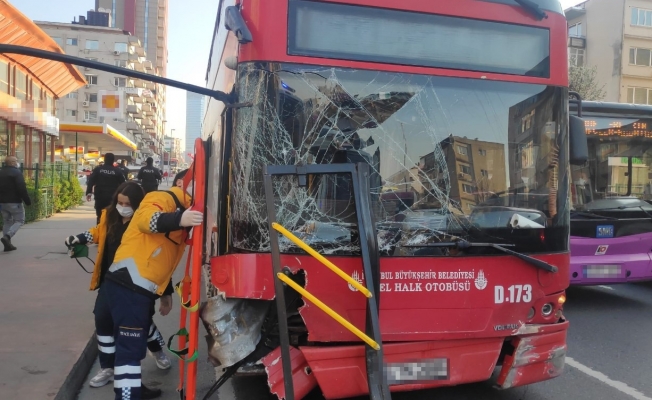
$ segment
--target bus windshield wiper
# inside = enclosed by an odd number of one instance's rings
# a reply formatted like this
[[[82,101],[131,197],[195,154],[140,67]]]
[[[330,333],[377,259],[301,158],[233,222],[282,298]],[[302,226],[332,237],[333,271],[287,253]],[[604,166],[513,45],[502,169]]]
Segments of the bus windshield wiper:
[[[620,210],[625,210],[627,209],[638,208],[649,217],[652,218],[652,214],[651,214],[641,206],[639,205],[633,205],[629,206],[622,206],[607,208],[600,209],[595,211],[599,211]],[[616,219],[618,218],[614,218],[612,219]]]
[[[417,247],[421,248],[430,247],[452,247],[461,250],[467,249],[473,247],[491,247],[507,254],[512,255],[538,268],[546,271],[555,273],[558,272],[558,268],[548,263],[515,251],[505,248],[515,246],[512,244],[478,243],[466,241],[467,240],[460,240],[453,242],[446,242],[416,245],[406,245],[402,247]]]
[[[589,212],[579,211],[572,211],[571,214],[571,218],[575,215],[588,217],[589,218],[599,219],[610,220],[618,220],[618,218],[600,215]]]
[[[513,0],[517,3],[523,8],[539,20],[541,20],[549,16],[540,8],[538,4],[535,3],[530,0]]]

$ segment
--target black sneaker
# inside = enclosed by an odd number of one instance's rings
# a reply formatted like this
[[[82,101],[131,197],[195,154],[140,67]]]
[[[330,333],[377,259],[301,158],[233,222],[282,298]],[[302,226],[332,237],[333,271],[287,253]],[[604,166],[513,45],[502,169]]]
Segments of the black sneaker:
[[[11,239],[8,235],[4,235],[0,240],[2,243],[4,247],[4,251],[7,252],[14,250],[18,249],[17,248],[11,244]]]
[[[159,389],[150,389],[145,386],[141,383],[141,399],[145,400],[154,399],[159,397],[162,395],[162,391]]]

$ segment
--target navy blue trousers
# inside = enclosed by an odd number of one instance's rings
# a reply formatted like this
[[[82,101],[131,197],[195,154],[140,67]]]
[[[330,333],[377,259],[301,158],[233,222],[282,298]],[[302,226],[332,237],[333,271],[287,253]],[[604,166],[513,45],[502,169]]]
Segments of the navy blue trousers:
[[[114,391],[116,400],[141,400],[141,360],[146,357],[147,344],[151,323],[151,311],[154,307],[154,300],[124,287],[111,281],[104,281],[96,302],[95,313],[96,319],[100,319],[106,324],[112,325],[115,350],[114,357]]]
[[[101,296],[102,287],[99,287],[94,309],[96,334],[98,342],[99,354],[99,361],[101,369],[114,368],[115,364],[115,349],[114,328],[112,318],[107,318],[108,314],[104,313],[98,313],[98,310],[106,310],[108,306],[106,296]],[[153,317],[155,313],[154,303],[152,303],[150,314],[150,325],[148,335],[147,347],[153,353],[161,351],[166,344],[159,330],[153,321]]]

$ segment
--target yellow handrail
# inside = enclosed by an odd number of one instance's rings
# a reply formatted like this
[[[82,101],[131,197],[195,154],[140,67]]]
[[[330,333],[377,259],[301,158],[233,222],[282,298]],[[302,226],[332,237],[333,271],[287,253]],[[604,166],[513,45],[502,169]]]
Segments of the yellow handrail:
[[[334,272],[339,276],[350,284],[367,297],[371,299],[372,295],[371,292],[365,287],[344,272],[313,249],[300,239],[279,224],[275,222],[271,224],[273,228],[282,234],[313,257],[319,261]]]
[[[342,325],[370,346],[376,350],[381,349],[377,342],[361,331],[338,314],[299,285],[284,274],[278,272],[277,276],[280,280],[288,285],[299,293],[304,297]]]

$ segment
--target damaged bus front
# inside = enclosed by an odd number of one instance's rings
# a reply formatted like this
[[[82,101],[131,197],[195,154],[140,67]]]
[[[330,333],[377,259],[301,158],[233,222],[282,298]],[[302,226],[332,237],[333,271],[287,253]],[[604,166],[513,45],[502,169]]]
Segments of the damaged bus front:
[[[252,33],[251,41],[242,40],[228,11],[220,10],[231,30],[217,29],[207,79],[246,106],[233,109],[211,101],[206,114],[204,137],[210,145],[209,180],[208,212],[215,225],[207,243],[210,265],[209,299],[201,311],[214,364],[231,372],[267,373],[271,391],[284,398],[284,380],[293,379],[296,399],[318,386],[328,400],[368,394],[364,343],[350,330],[287,285],[284,290],[288,331],[281,331],[277,309],[267,197],[271,197],[278,223],[362,285],[367,282],[363,266],[363,241],[351,175],[342,173],[275,176],[267,192],[264,183],[265,171],[273,166],[363,165],[374,228],[379,264],[379,311],[384,373],[391,392],[486,381],[498,367],[497,385],[505,389],[556,377],[563,371],[568,323],[562,313],[569,281],[569,165],[581,158],[569,144],[569,128],[565,21],[557,1],[535,0],[549,17],[538,21],[532,10],[508,1],[408,2],[400,6],[380,0],[379,8],[331,1],[242,1],[237,11]],[[359,329],[365,330],[367,303],[356,287],[339,278],[292,240],[281,237],[277,246],[284,275]],[[292,377],[285,375],[280,362],[282,335],[289,336]]]

